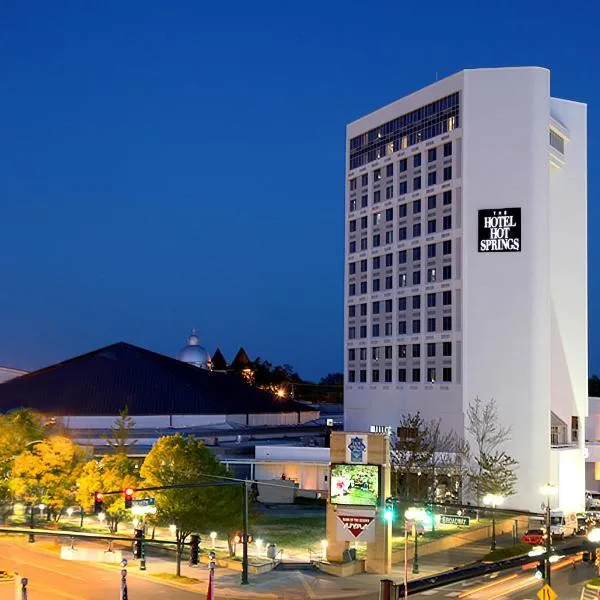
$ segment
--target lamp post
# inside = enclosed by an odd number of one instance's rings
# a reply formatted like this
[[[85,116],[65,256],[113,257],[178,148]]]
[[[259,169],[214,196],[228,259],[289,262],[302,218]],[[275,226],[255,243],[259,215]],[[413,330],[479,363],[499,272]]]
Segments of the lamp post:
[[[496,539],[495,516],[497,506],[502,504],[504,500],[502,496],[494,494],[487,494],[483,499],[484,504],[492,507],[492,533],[491,550],[494,551],[497,546]]]
[[[550,497],[556,495],[558,491],[557,487],[550,483],[548,483],[541,487],[540,491],[546,498],[546,546],[545,569],[545,575],[546,583],[549,587],[551,584],[551,572],[550,555],[552,548],[551,525],[551,520]]]
[[[412,522],[412,529],[414,537],[414,555],[412,571],[414,575],[419,573],[418,550],[418,536],[417,523],[423,520],[426,515],[425,511],[421,508],[414,508],[408,508],[405,513],[405,518]]]

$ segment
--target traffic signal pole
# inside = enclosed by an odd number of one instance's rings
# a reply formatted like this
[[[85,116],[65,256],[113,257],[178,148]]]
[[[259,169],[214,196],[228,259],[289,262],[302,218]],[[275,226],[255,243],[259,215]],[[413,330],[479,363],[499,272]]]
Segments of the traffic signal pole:
[[[245,480],[242,486],[243,496],[243,546],[242,569],[242,577],[241,584],[244,585],[249,583],[248,578],[248,490],[247,483]]]

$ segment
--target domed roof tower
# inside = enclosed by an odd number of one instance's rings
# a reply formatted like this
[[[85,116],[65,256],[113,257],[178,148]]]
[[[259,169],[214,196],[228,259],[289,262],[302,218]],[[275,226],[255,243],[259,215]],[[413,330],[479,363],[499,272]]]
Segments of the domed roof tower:
[[[208,352],[200,343],[200,339],[195,329],[192,329],[191,335],[187,338],[187,345],[178,352],[176,358],[181,361],[195,366],[201,368],[209,370],[212,368],[212,363],[211,358]]]

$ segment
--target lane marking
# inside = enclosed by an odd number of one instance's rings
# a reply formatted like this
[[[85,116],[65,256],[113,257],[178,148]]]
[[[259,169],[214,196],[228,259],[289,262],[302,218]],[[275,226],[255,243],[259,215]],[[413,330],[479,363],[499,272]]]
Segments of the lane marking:
[[[89,600],[82,596],[76,595],[71,594],[60,589],[38,583],[34,581],[28,584],[28,590],[31,589],[44,591],[51,592],[54,596],[68,599],[69,600]]]
[[[495,579],[492,581],[476,588],[473,588],[459,595],[459,598],[465,598],[469,596],[490,588],[501,584],[511,580],[517,578],[517,574],[513,574],[506,577],[498,579]]]

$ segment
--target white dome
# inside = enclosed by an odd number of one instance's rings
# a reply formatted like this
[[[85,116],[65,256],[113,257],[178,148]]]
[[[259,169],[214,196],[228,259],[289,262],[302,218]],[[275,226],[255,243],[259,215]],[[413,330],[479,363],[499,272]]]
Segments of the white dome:
[[[200,368],[207,369],[211,369],[211,358],[208,352],[204,347],[200,345],[200,339],[194,328],[187,341],[187,345],[178,352],[176,358],[181,361],[195,366]]]

